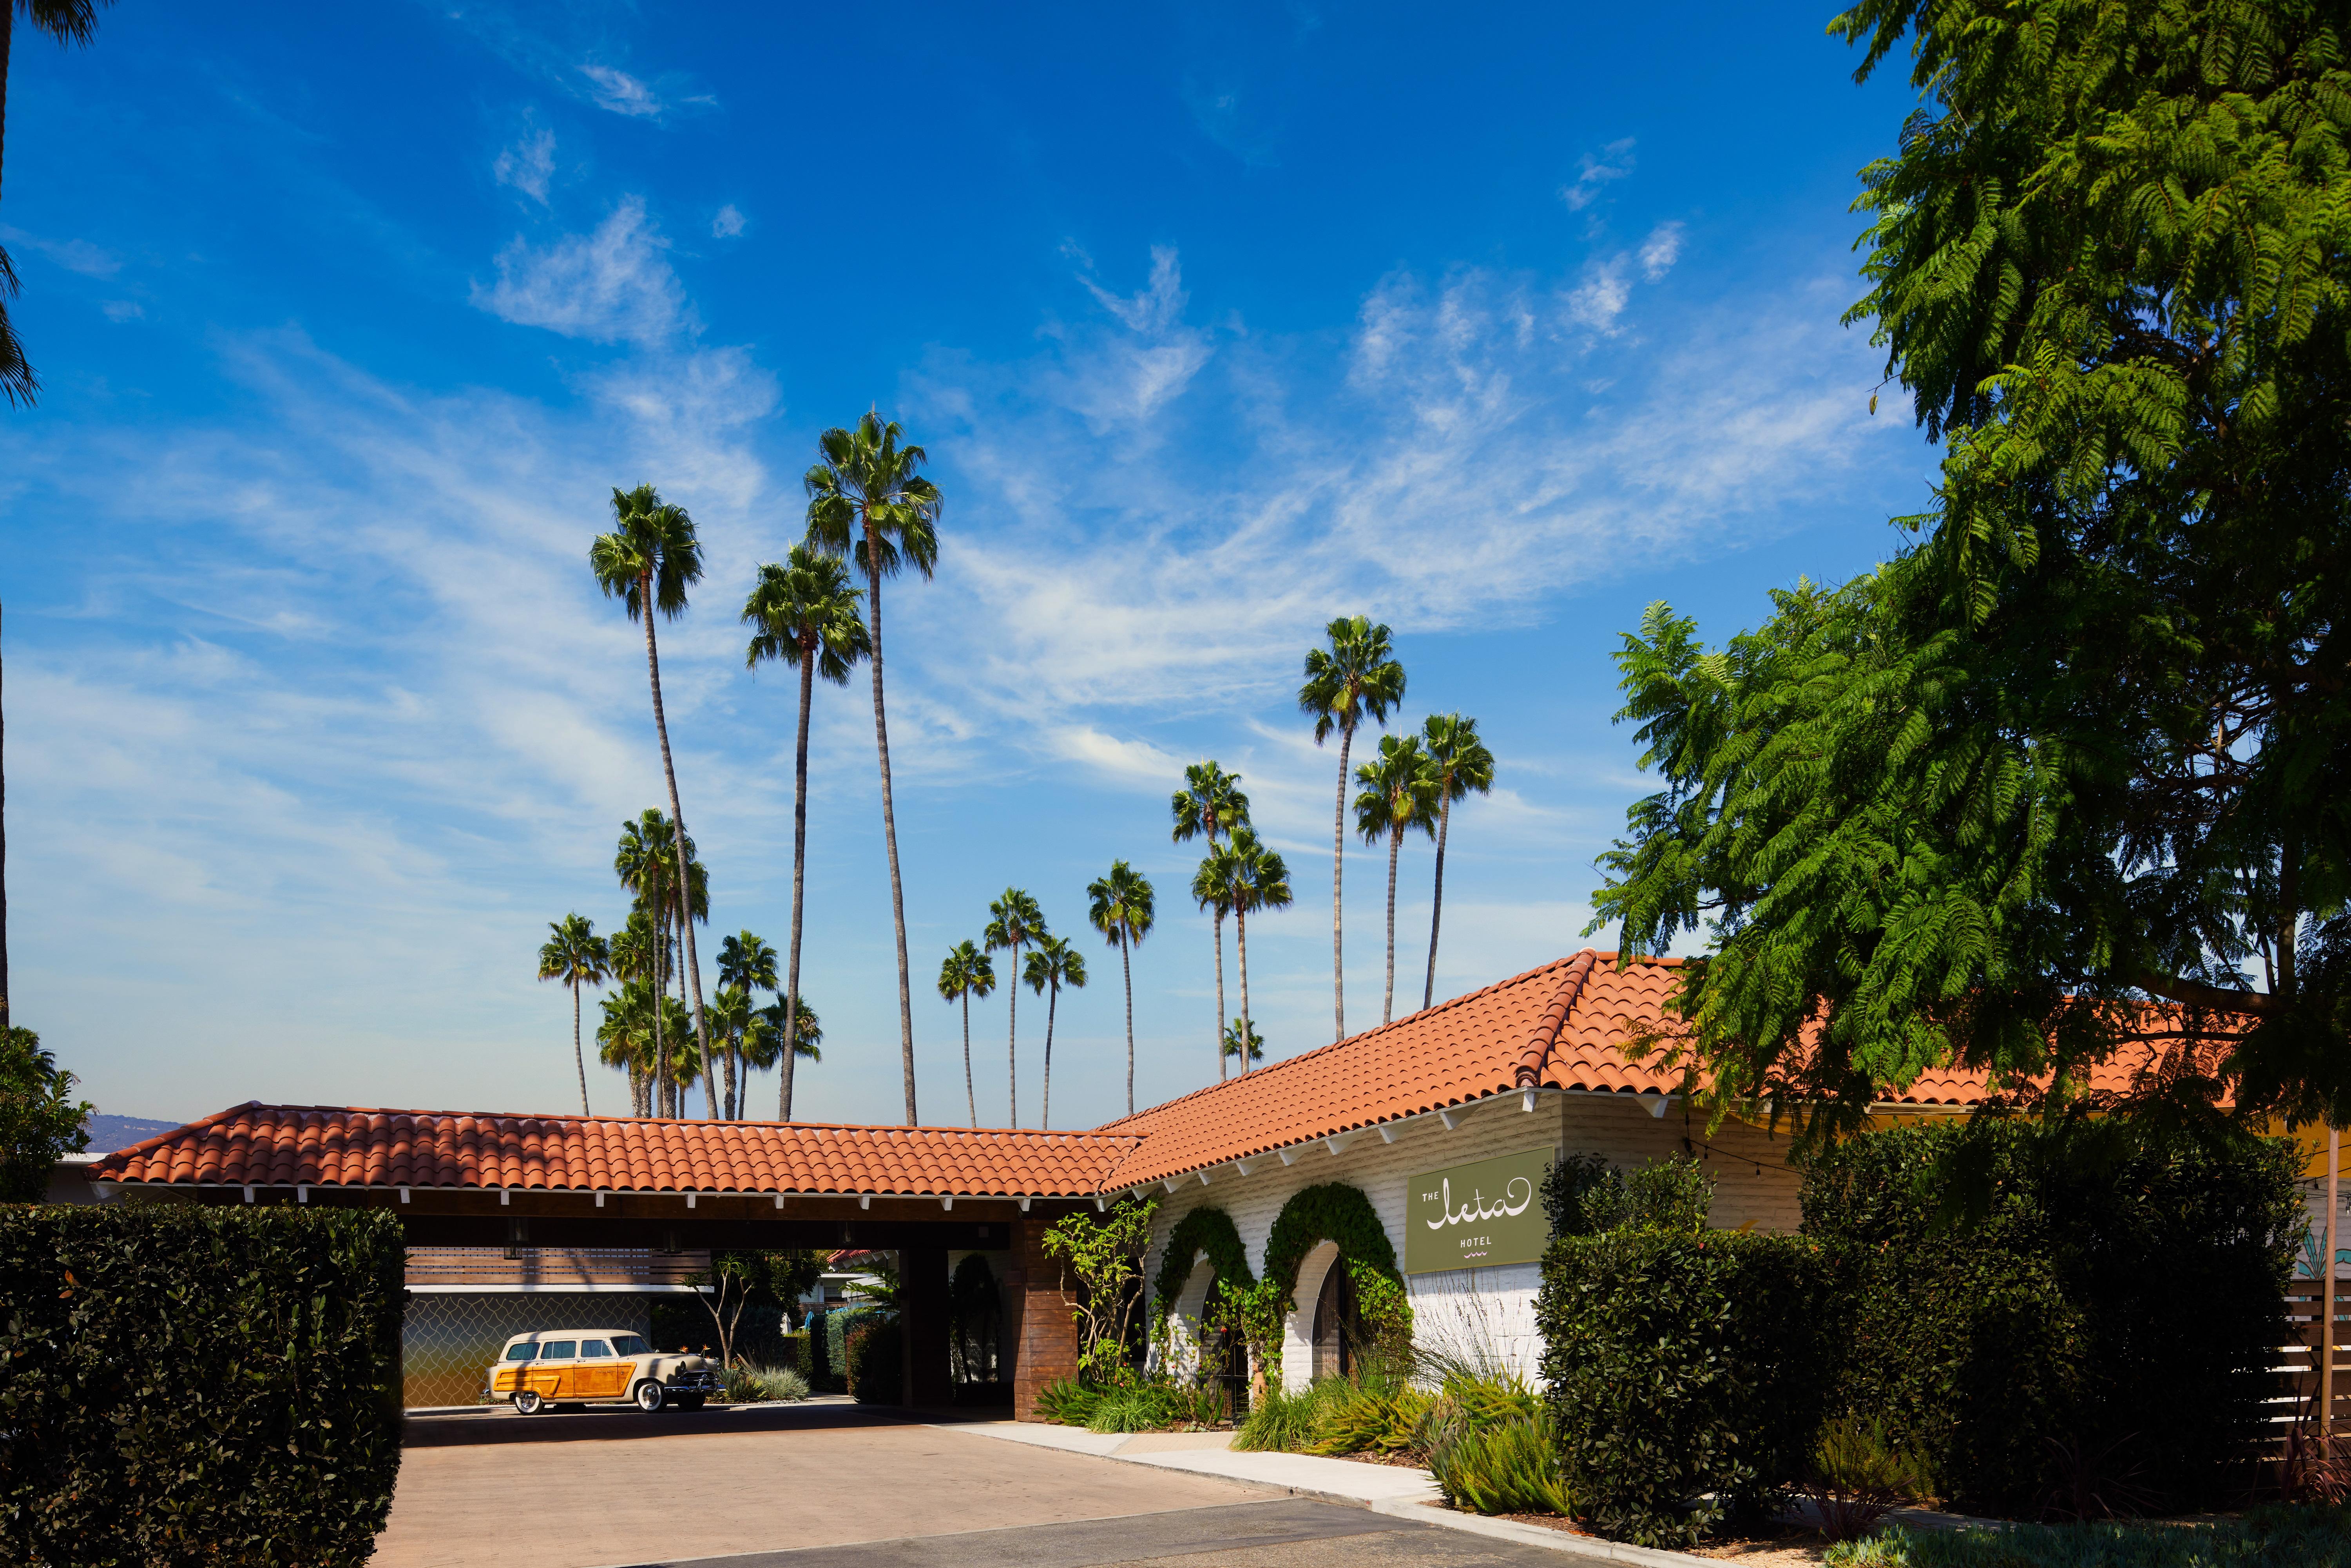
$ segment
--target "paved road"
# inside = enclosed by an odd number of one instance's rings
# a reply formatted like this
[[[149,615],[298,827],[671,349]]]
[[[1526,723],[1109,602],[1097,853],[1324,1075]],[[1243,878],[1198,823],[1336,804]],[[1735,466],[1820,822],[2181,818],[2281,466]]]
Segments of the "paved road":
[[[1150,1562],[1157,1568],[1360,1568],[1412,1563],[1576,1568],[1579,1559],[1277,1493],[1268,1488],[998,1441],[832,1404],[653,1415],[615,1408],[524,1418],[507,1411],[412,1420],[390,1522],[378,1542],[374,1568],[649,1568],[690,1563],[718,1568],[1072,1568]]]

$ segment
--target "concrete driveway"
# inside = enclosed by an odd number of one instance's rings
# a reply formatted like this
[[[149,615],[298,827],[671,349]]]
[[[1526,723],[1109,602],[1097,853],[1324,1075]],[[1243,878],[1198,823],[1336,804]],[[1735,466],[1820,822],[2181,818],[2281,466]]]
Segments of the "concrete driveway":
[[[410,1419],[399,1489],[373,1562],[381,1568],[637,1568],[701,1560],[713,1568],[1066,1568],[1149,1561],[1162,1568],[1319,1568],[1322,1564],[1496,1563],[1562,1568],[1573,1560],[1216,1478],[1014,1444],[829,1403],[653,1415],[607,1408],[526,1418],[503,1411]]]

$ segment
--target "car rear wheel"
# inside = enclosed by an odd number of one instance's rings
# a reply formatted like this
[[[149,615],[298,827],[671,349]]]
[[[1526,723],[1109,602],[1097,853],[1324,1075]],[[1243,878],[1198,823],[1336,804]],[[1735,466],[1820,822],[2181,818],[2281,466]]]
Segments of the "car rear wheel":
[[[518,1413],[525,1416],[536,1415],[544,1408],[544,1402],[540,1395],[534,1391],[525,1389],[517,1393],[514,1397],[514,1405]]]
[[[659,1383],[649,1380],[639,1384],[635,1391],[635,1401],[640,1409],[648,1413],[657,1412],[663,1409],[666,1402],[665,1389]]]

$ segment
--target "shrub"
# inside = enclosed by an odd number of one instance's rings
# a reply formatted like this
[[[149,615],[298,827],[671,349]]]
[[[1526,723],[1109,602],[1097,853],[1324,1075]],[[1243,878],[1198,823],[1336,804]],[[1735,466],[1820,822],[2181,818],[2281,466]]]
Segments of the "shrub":
[[[400,1354],[404,1252],[399,1222],[384,1211],[316,1208],[212,1208],[123,1206],[0,1208],[0,1560],[37,1568],[223,1563],[330,1568],[365,1562],[387,1514],[400,1458]]]
[[[1754,1510],[1805,1458],[1818,1417],[1827,1328],[1821,1307],[1824,1270],[1816,1249],[1805,1239],[1783,1236],[1625,1228],[1554,1241],[1546,1258],[1536,1314],[1545,1343],[1543,1366],[1567,1483],[1603,1534],[1647,1546],[1688,1545],[1732,1511]]]
[[[1036,1414],[1048,1422],[1085,1427],[1102,1396],[1073,1379],[1063,1379],[1048,1384],[1039,1391],[1034,1406]]]
[[[1427,1457],[1430,1471],[1448,1503],[1457,1509],[1485,1514],[1536,1512],[1572,1513],[1569,1493],[1560,1478],[1557,1431],[1547,1411],[1516,1415],[1481,1430],[1467,1430],[1435,1448]]]
[[[849,1334],[847,1343],[850,1392],[859,1403],[897,1405],[902,1401],[903,1370],[899,1323],[876,1317],[858,1324]]]
[[[1307,1452],[1332,1456],[1362,1452],[1399,1453],[1415,1448],[1420,1424],[1431,1403],[1430,1396],[1393,1378],[1347,1380],[1340,1384],[1322,1406]]]
[[[796,1368],[753,1365],[732,1367],[725,1374],[727,1400],[741,1403],[802,1400],[810,1396],[807,1381]]]
[[[2293,1155],[2279,1140],[2211,1142],[2120,1124],[1984,1124],[1908,1127],[1858,1137],[1812,1160],[1802,1190],[1805,1228],[1836,1261],[1834,1286],[1847,1340],[1830,1407],[1880,1415],[1959,1506],[1982,1512],[2089,1512],[2126,1491],[2158,1507],[2183,1508],[2224,1501],[2242,1482],[2230,1469],[2262,1428],[2262,1397],[2271,1348],[2284,1342],[2283,1289],[2303,1221]]]
[[[2052,1526],[2024,1525],[2005,1530],[1911,1532],[1894,1528],[1865,1540],[1833,1545],[1825,1555],[1829,1568],[2351,1568],[2351,1513],[2331,1508],[2271,1508],[2252,1510],[2241,1519],[2188,1524],[2119,1524],[2108,1522]]]
[[[1714,1177],[1696,1160],[1683,1155],[1645,1164],[1628,1175],[1613,1168],[1600,1154],[1582,1154],[1562,1158],[1546,1173],[1541,1197],[1554,1237],[1597,1234],[1629,1227],[1692,1232],[1705,1228],[1715,1188]]]
[[[1133,1433],[1165,1429],[1181,1418],[1171,1413],[1170,1391],[1160,1385],[1144,1385],[1115,1387],[1103,1391],[1094,1402],[1084,1423],[1089,1431],[1100,1433]]]
[[[1832,1542],[1850,1540],[1868,1532],[1900,1499],[1923,1496],[1931,1490],[1921,1468],[1892,1444],[1879,1423],[1849,1414],[1824,1425],[1814,1446],[1811,1466],[1800,1488],[1815,1503],[1823,1532]]]
[[[1315,1440],[1324,1406],[1341,1395],[1344,1380],[1326,1378],[1294,1395],[1271,1385],[1256,1396],[1230,1447],[1238,1451],[1305,1452]]]

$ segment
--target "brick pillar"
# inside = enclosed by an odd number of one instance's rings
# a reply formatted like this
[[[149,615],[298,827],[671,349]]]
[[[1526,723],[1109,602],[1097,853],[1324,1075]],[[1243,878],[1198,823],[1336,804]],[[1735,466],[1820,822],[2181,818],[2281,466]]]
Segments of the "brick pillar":
[[[954,1402],[948,1348],[949,1292],[946,1249],[934,1247],[903,1248],[899,1251],[904,1302],[901,1316],[902,1353],[904,1360],[901,1403],[910,1408],[946,1406]]]
[[[1030,1217],[1014,1226],[1015,1236],[1004,1289],[1012,1307],[1007,1334],[1016,1347],[1013,1370],[1013,1409],[1017,1420],[1038,1420],[1034,1406],[1038,1393],[1048,1385],[1077,1375],[1078,1335],[1071,1310],[1060,1289],[1061,1263],[1044,1251],[1042,1242],[1047,1225],[1041,1218]]]

